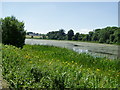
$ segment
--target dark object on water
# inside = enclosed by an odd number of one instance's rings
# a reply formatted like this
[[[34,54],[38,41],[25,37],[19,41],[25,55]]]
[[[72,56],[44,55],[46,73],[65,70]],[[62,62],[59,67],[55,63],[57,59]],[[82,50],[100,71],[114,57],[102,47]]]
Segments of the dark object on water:
[[[73,45],[76,46],[80,46],[78,45]]]

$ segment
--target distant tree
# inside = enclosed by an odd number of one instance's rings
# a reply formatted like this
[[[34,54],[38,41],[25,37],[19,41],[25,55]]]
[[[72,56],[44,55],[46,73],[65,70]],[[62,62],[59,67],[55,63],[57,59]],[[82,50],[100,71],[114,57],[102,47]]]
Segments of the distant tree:
[[[69,30],[67,34],[67,36],[68,40],[72,40],[72,38],[74,35],[74,31],[73,30]]]
[[[80,40],[84,40],[82,39],[87,35],[83,34],[79,34],[78,39],[78,40],[82,41]]]
[[[110,42],[109,38],[107,41],[106,39],[106,43],[109,44]]]
[[[63,40],[64,40],[66,36],[64,29],[60,29],[59,31],[55,31],[49,32],[47,33],[48,39]]]
[[[78,40],[79,36],[79,33],[77,33],[73,36],[73,40]]]
[[[29,32],[27,32],[26,35],[29,35]]]
[[[98,33],[102,30],[100,29],[96,29],[94,30],[96,34],[97,33]]]
[[[63,29],[61,29],[58,31],[53,31],[48,33],[47,35],[49,39],[53,39],[62,40],[66,39],[69,40],[76,40],[91,41],[96,41],[102,43],[109,43],[107,44],[112,43],[120,43],[120,27],[107,27],[100,29],[96,29],[92,31],[89,32],[89,34],[82,34],[76,33],[74,36],[74,31],[73,30],[69,30],[67,34],[65,34]]]
[[[93,40],[92,39],[92,37],[94,33],[95,32],[91,31],[89,33],[89,41]]]
[[[65,30],[64,29],[60,29],[58,32],[58,39],[61,40],[65,40]]]
[[[78,40],[82,40],[83,36],[80,34],[79,33]]]
[[[21,47],[22,48],[24,44],[26,33],[26,31],[24,29],[24,23],[20,21],[19,21],[13,16],[9,17],[5,17],[5,18],[0,20],[1,24],[0,22],[0,26],[2,27],[2,43],[4,44],[13,45],[17,47]]]
[[[113,42],[115,38],[115,35],[111,34],[110,37],[110,43],[114,43]]]
[[[87,33],[83,38],[82,40],[85,41],[89,41],[89,35]]]
[[[120,28],[119,26],[118,33],[118,44],[120,44]]]
[[[33,36],[30,37],[33,38]]]
[[[99,43],[104,43],[105,42],[103,38],[100,38],[99,41]]]
[[[46,35],[42,35],[43,39],[46,39]]]
[[[120,43],[120,28],[118,28],[114,33],[115,36],[114,43]]]

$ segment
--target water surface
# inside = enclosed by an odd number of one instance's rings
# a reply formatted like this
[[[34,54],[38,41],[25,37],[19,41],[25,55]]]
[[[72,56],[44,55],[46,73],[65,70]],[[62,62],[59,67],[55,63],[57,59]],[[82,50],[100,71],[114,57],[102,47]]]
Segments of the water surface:
[[[120,49],[118,45],[103,44],[95,43],[82,42],[74,41],[64,41],[52,40],[48,40],[34,39],[26,39],[25,42],[25,44],[29,44],[33,45],[37,44],[38,45],[46,45],[62,47],[66,48],[71,49],[79,53],[87,53],[95,57],[107,57],[111,59],[115,59],[118,58],[119,55],[118,50]]]

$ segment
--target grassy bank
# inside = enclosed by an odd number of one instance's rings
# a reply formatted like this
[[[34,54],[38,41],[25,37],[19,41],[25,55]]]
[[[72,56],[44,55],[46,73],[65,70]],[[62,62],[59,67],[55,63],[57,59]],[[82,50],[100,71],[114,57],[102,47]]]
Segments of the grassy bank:
[[[97,41],[86,41],[74,40],[61,40],[49,39],[41,39],[40,37],[36,36],[35,36],[32,38],[30,37],[32,36],[26,36],[26,39],[32,39],[44,40],[49,40],[62,41],[66,41],[77,42],[81,42],[94,43],[102,44],[113,45],[120,45],[120,43],[109,43],[111,44],[104,43],[100,43]]]
[[[63,48],[56,47],[50,46],[30,45],[25,45],[22,50],[13,46],[5,45],[3,45],[3,64],[2,62],[3,68],[3,74],[5,79],[9,82],[11,88],[12,87],[17,88],[21,87],[38,88],[57,88],[61,89],[66,88],[118,88],[119,84],[120,72],[119,66],[120,62],[120,60],[112,60],[104,58],[94,58],[91,56],[84,54],[79,54],[71,50],[70,50]]]

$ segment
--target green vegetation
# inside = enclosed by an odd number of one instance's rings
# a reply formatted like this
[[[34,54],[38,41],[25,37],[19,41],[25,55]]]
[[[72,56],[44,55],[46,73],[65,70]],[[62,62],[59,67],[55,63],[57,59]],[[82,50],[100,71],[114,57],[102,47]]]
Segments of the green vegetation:
[[[13,16],[9,17],[7,17],[3,19],[0,19],[0,32],[2,32],[2,43],[4,44],[2,48],[3,52],[0,52],[0,53],[2,57],[2,62],[0,62],[1,65],[2,63],[2,72],[3,78],[9,82],[11,88],[52,88],[64,90],[62,89],[67,88],[118,88],[120,85],[119,86],[120,80],[119,82],[120,74],[120,67],[119,69],[120,60],[112,60],[105,58],[95,58],[89,55],[85,54],[78,54],[78,53],[68,49],[51,46],[29,45],[24,45],[24,41],[25,41],[26,32],[24,29],[24,23],[19,21]],[[39,38],[45,39],[66,40],[88,41],[104,43],[120,43],[120,28],[118,27],[108,27],[101,29],[97,29],[93,31],[89,32],[89,34],[82,34],[76,33],[74,36],[74,31],[70,29],[66,35],[65,32],[62,28],[58,31],[54,31],[50,32],[45,35],[41,33],[42,37]],[[27,35],[31,33],[31,37],[28,38],[35,38],[34,34],[35,34],[37,39],[39,36],[39,34],[37,34],[29,32]],[[21,48],[16,48],[19,47]]]
[[[58,30],[60,31],[55,31],[49,32],[47,33],[48,39],[63,40],[67,39],[66,38],[66,35],[64,30],[62,29]]]
[[[94,30],[89,32],[89,34],[84,34],[76,33],[74,36],[74,32],[73,30],[69,30],[67,34],[63,33],[66,32],[62,29],[61,28],[59,31],[53,31],[46,34],[47,37],[48,35],[48,39],[63,40],[69,40],[84,41],[97,42],[101,43],[114,44],[120,44],[120,27],[107,27],[105,28],[100,29],[96,29]],[[62,34],[61,31],[61,29],[62,30]],[[62,37],[62,38],[59,37],[63,36]]]
[[[4,79],[6,79],[9,83],[11,88],[28,88],[26,87],[33,88],[52,88],[59,89],[63,90],[63,88],[118,88],[120,83],[120,67],[119,69],[120,60],[112,60],[104,58],[93,58],[92,56],[85,54],[79,54],[71,50],[65,49],[67,48],[62,48],[51,46],[30,45],[26,45],[21,49],[14,46],[7,45],[3,45],[3,63],[2,61]]]
[[[29,39],[33,38],[34,39],[40,39],[40,36],[34,36],[26,35],[26,38]]]
[[[9,17],[5,17],[4,19],[0,19],[0,27],[3,29],[0,29],[0,32],[2,32],[2,43],[5,44],[9,45],[13,45],[17,47],[23,47],[25,39],[26,31],[24,29],[24,23],[19,21],[13,16]]]

